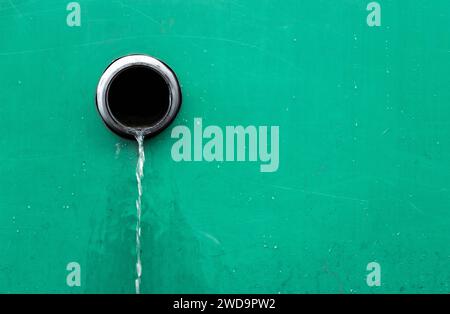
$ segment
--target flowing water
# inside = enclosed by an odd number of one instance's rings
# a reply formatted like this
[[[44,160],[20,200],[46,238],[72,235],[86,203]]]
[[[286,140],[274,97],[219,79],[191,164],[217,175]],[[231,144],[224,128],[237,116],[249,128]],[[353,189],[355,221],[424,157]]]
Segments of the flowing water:
[[[136,169],[136,174],[138,193],[138,197],[136,201],[137,218],[136,227],[136,276],[135,283],[136,293],[139,294],[140,292],[140,286],[142,273],[141,252],[141,215],[142,207],[141,209],[142,189],[142,181],[144,174],[143,172],[144,168],[145,157],[144,146],[144,137],[143,133],[136,133],[135,137],[138,143],[138,159]]]

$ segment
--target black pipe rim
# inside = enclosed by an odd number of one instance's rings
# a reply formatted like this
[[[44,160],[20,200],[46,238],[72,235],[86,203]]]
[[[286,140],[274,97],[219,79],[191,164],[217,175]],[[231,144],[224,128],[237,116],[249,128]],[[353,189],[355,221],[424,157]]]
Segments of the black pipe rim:
[[[175,73],[167,64],[153,57],[142,54],[132,54],[117,59],[108,66],[102,75],[97,86],[96,101],[97,109],[107,127],[114,132],[119,135],[126,138],[135,138],[139,133],[146,137],[151,137],[163,131],[175,118],[180,109],[182,100],[181,89]],[[169,93],[169,102],[166,114],[158,121],[147,127],[131,127],[124,124],[113,115],[109,107],[108,98],[108,94],[109,88],[114,79],[123,71],[131,67],[143,67],[141,66],[150,68],[161,76],[167,84]]]

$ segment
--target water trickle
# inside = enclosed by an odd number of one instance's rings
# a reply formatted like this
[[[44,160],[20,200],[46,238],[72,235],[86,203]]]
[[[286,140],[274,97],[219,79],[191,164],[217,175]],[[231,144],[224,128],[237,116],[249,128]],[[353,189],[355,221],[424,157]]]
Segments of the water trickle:
[[[144,168],[145,157],[144,146],[144,136],[142,132],[138,132],[135,136],[138,144],[138,159],[136,169],[136,174],[138,193],[138,197],[136,201],[137,218],[136,227],[136,276],[135,282],[136,294],[140,294],[140,286],[142,273],[141,254],[141,213],[142,185],[142,181],[144,174],[143,172]]]

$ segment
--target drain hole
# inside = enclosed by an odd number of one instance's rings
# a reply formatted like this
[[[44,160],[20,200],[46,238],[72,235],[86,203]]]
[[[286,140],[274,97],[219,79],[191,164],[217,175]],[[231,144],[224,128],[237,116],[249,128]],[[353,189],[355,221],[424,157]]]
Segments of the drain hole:
[[[157,59],[147,55],[137,54],[121,57],[110,64],[102,75],[97,86],[96,103],[98,111],[106,126],[119,135],[128,138],[133,138],[138,134],[148,137],[154,136],[166,128],[175,118],[180,108],[182,100],[181,90],[177,77],[168,65]]]
[[[120,71],[112,80],[109,86],[106,97],[108,106],[112,116],[123,125],[133,128],[145,128],[150,127],[161,121],[168,112],[170,104],[170,95],[169,86],[161,75],[153,69],[147,66],[137,65],[128,67]]]

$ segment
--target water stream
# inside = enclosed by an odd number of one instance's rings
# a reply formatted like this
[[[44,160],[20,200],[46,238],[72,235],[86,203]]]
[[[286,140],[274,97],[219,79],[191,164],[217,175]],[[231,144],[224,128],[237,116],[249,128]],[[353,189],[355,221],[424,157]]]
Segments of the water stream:
[[[136,174],[138,193],[138,197],[136,201],[137,218],[136,227],[136,277],[135,282],[136,294],[140,294],[140,288],[142,272],[141,253],[141,215],[142,207],[141,209],[142,189],[142,181],[144,174],[144,164],[145,160],[144,143],[144,137],[143,133],[136,133],[135,137],[137,141],[138,145],[138,159],[136,169]]]

